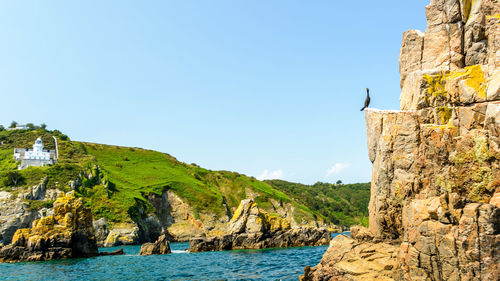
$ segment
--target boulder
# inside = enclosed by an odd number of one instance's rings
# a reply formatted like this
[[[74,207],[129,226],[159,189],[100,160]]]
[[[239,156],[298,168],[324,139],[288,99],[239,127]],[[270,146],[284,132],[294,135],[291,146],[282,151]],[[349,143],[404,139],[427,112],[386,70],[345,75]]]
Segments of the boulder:
[[[94,236],[91,211],[85,207],[81,198],[75,198],[73,191],[58,199],[54,203],[54,215],[48,216],[34,221],[32,228],[20,229],[16,231],[11,244],[0,249],[0,261],[5,262],[50,260],[64,258],[89,257],[98,255],[97,246]]]
[[[166,235],[161,235],[156,242],[152,243],[144,243],[141,247],[141,249],[139,255],[157,255],[170,254],[171,252],[170,245],[169,247],[169,242]]]

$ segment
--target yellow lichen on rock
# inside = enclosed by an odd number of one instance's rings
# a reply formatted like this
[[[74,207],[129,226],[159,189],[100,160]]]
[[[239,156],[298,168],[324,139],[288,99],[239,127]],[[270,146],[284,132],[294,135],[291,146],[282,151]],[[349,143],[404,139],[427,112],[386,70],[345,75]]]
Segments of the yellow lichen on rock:
[[[74,197],[74,193],[71,192],[62,197],[58,198],[54,203],[54,214],[34,221],[31,229],[18,229],[14,235],[12,242],[14,244],[20,239],[28,239],[31,237],[36,237],[36,239],[49,239],[55,236],[62,238],[71,238],[72,232],[77,229],[92,230],[92,217],[89,209],[84,208],[82,199]]]
[[[40,218],[32,223],[32,228],[26,229],[18,229],[14,234],[11,245],[4,247],[0,253],[0,261],[46,260],[62,258],[95,256],[98,255],[97,246],[94,236],[94,231],[92,223],[92,217],[90,209],[85,208],[81,198],[76,198],[72,191],[64,196],[57,199],[54,203],[54,215]]]
[[[266,212],[265,217],[266,222],[269,226],[272,233],[273,232],[281,230],[287,230],[291,228],[291,225],[289,221],[285,219],[274,215],[268,214]]]
[[[442,125],[448,124],[451,120],[452,114],[452,109],[448,107],[444,106],[442,106],[437,108],[437,114],[438,116],[439,124]]]
[[[472,65],[459,70],[448,73],[446,76],[447,83],[451,83],[455,80],[462,80],[465,86],[469,87],[471,92],[472,92],[478,97],[482,99],[486,99],[486,83],[483,70],[480,65]]]

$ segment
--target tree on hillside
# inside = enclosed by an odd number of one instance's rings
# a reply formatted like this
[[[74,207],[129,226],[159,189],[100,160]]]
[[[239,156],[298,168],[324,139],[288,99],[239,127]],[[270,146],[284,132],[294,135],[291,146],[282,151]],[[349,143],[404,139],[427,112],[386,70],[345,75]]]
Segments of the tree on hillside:
[[[11,128],[15,128],[16,127],[18,123],[16,121],[12,121],[10,126],[8,127]]]
[[[58,130],[55,130],[52,132],[54,136],[55,136],[61,140],[69,140],[68,136],[63,134]]]
[[[17,171],[10,171],[6,173],[4,181],[4,185],[9,186],[16,186],[22,182],[23,178],[21,174]]]
[[[42,123],[40,126],[40,127],[42,130],[46,130],[47,126],[45,123]]]
[[[28,130],[35,130],[35,125],[32,123],[27,123],[26,126]]]
[[[0,125],[0,131],[4,131],[5,129],[3,125]]]
[[[342,181],[341,180],[337,180],[336,184],[339,185],[343,184],[342,183]]]

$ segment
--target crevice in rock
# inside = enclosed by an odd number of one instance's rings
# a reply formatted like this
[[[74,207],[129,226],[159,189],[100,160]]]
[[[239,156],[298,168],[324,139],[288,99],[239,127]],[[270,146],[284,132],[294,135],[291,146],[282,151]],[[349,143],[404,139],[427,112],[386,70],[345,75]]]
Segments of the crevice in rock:
[[[479,223],[480,209],[480,205],[476,210],[476,218],[475,216],[476,222],[477,239],[478,251],[478,260],[481,261],[482,261],[481,252],[481,240],[480,233],[481,235]],[[481,265],[480,263],[478,267],[479,273],[479,277],[483,276],[482,275],[482,270]]]
[[[451,43],[450,28],[450,24],[448,23],[446,23],[446,28],[448,40],[447,39],[448,49],[448,71],[451,71]]]

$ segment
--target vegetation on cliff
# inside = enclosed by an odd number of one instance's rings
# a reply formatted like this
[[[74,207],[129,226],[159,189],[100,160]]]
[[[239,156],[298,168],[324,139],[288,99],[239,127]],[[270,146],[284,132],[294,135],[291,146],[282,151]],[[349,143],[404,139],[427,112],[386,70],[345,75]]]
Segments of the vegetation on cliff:
[[[0,131],[0,190],[15,192],[20,186],[27,187],[37,185],[42,179],[47,178],[47,189],[58,189],[64,191],[75,189],[76,195],[85,198],[86,205],[92,209],[93,216],[97,219],[105,218],[111,223],[130,222],[155,211],[154,206],[146,199],[151,195],[160,195],[167,190],[171,190],[191,206],[195,219],[202,213],[212,213],[217,216],[225,215],[235,209],[242,199],[252,196],[266,212],[275,213],[274,205],[292,204],[294,220],[299,223],[314,221],[320,221],[347,225],[363,222],[364,211],[367,207],[369,194],[367,185],[331,185],[326,184],[310,186],[295,184],[294,188],[288,188],[277,181],[264,182],[235,172],[207,170],[196,165],[183,163],[168,154],[137,148],[106,145],[72,141],[60,132],[37,129]],[[13,147],[30,148],[36,138],[41,137],[47,149],[54,149],[53,135],[58,139],[59,157],[57,164],[45,167],[31,167],[18,171],[12,156]],[[36,208],[40,204],[35,202],[26,202]],[[16,182],[9,180],[15,172]],[[325,197],[320,200],[314,198]],[[276,204],[271,204],[272,199]]]
[[[264,182],[269,184],[273,187],[287,194],[295,200],[309,207],[311,210],[319,213],[325,218],[327,223],[332,223],[338,225],[343,225],[348,226],[358,224],[368,226],[368,205],[370,198],[370,183],[344,184],[334,184],[318,182],[312,185],[307,185],[279,180],[269,180]]]

